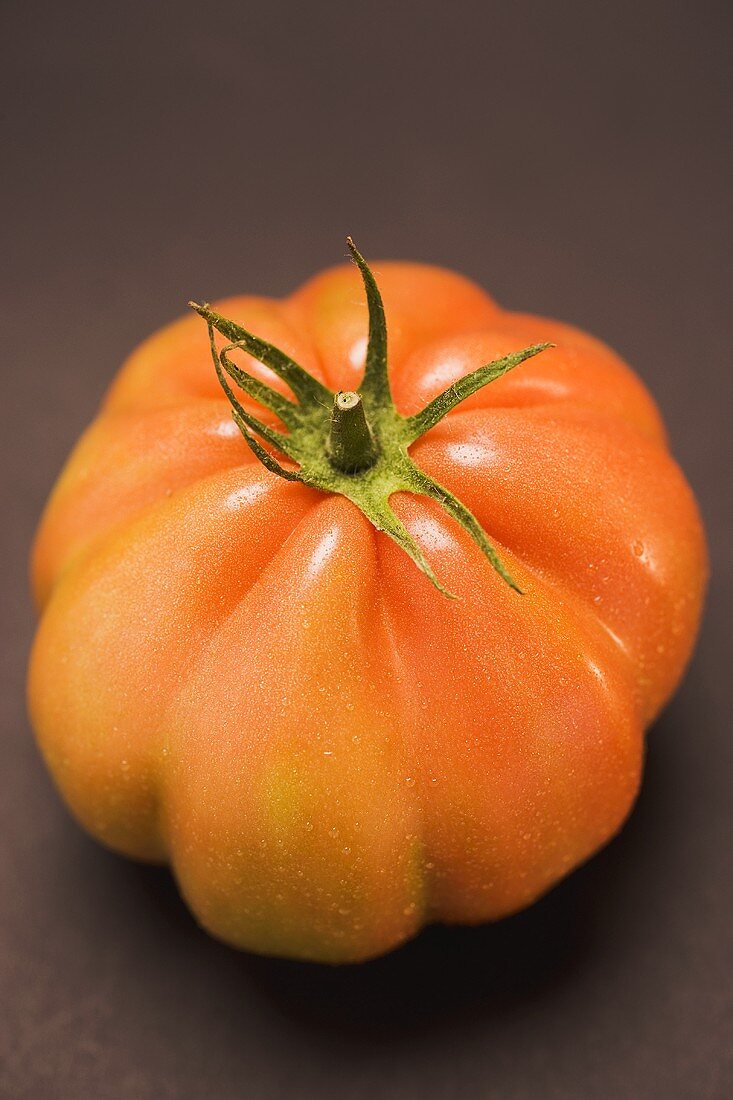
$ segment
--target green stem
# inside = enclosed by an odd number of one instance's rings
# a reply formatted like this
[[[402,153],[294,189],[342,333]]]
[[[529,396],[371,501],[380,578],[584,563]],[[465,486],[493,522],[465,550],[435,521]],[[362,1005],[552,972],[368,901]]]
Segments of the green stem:
[[[335,394],[331,415],[327,447],[327,453],[332,465],[341,472],[349,474],[361,472],[373,466],[378,456],[377,446],[365,415],[363,402],[359,394],[351,391],[342,391]]]

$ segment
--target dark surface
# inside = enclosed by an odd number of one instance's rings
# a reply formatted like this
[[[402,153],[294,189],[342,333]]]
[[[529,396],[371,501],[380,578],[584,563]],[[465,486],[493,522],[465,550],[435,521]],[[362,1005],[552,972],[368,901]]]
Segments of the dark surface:
[[[730,414],[730,6],[723,3],[443,4],[60,3],[4,0],[1,11],[5,242],[3,251],[3,650],[0,857],[0,1094],[32,1100],[146,1100],[150,1098],[541,1098],[705,1100],[730,1095],[732,766],[729,617],[732,573]],[[96,847],[69,821],[40,765],[23,712],[24,664],[33,626],[23,571],[34,523],[64,457],[127,350],[191,298],[245,290],[282,294],[312,271],[342,258],[347,231],[367,254],[430,260],[467,272],[508,304],[574,321],[604,337],[634,363],[660,400],[677,454],[700,498],[711,536],[714,576],[703,635],[686,683],[651,735],[647,777],[637,809],[620,839],[533,909],[494,928],[430,931],[391,957],[357,968],[336,970],[251,958],[218,945],[194,927],[165,872],[132,865]]]

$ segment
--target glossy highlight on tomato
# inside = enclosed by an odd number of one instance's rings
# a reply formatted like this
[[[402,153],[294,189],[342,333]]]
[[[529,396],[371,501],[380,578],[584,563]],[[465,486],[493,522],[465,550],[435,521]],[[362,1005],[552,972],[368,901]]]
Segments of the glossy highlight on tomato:
[[[266,469],[239,430],[212,362],[206,324],[194,313],[151,336],[124,364],[94,421],[72,454],[44,512],[34,549],[31,575],[41,616],[29,676],[30,711],[45,760],[72,814],[102,843],[135,859],[169,862],[196,920],[223,941],[251,951],[328,962],[354,962],[385,953],[433,921],[471,923],[495,920],[527,906],[618,832],[634,801],[642,769],[644,733],[680,681],[697,632],[707,571],[704,535],[693,495],[669,451],[659,412],[637,375],[606,345],[567,324],[500,308],[483,290],[458,274],[425,265],[382,261],[372,265],[386,314],[390,390],[400,417],[412,417],[460,378],[521,349],[552,344],[472,394],[409,446],[412,463],[471,511],[515,589],[438,499],[398,490],[390,507],[445,590],[435,586],[402,546],[341,491],[325,491]],[[359,391],[371,331],[361,272],[351,263],[319,274],[284,301],[244,296],[220,301],[214,309],[282,352],[335,394]],[[239,346],[238,367],[291,399],[289,385]],[[241,409],[275,428],[281,421],[239,389]],[[226,343],[216,334],[215,361]]]

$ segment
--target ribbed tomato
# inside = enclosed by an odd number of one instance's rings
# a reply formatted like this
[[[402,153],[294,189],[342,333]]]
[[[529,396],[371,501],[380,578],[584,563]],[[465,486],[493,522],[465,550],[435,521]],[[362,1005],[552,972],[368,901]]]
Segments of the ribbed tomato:
[[[356,961],[387,951],[431,921],[478,922],[499,918],[529,904],[614,835],[630,809],[639,784],[645,731],[680,679],[697,630],[706,573],[704,538],[693,496],[668,450],[659,412],[636,375],[602,343],[565,324],[500,309],[481,289],[459,275],[424,265],[376,263],[389,335],[390,403],[378,291],[355,250],[370,299],[371,326],[358,269],[351,264],[320,274],[285,301],[239,296],[198,311],[238,349],[224,352],[218,335],[212,364],[206,324],[193,314],[148,339],[123,366],[98,416],[74,451],[46,508],[33,555],[33,580],[42,615],[30,670],[30,709],[46,761],[75,817],[104,844],[138,859],[169,861],[195,917],[218,938],[254,951],[328,961]],[[425,434],[399,435],[450,384],[499,359],[491,385],[465,389]],[[349,469],[335,443],[334,392],[361,414],[371,449]],[[293,452],[276,434],[292,410]],[[362,384],[368,334],[374,385]],[[235,424],[217,370],[240,411]]]

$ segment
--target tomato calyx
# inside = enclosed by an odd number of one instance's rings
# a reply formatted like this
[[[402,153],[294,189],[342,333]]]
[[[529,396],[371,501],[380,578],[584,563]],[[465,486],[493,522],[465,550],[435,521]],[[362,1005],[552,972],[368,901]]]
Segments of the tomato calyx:
[[[403,491],[432,498],[468,532],[494,568],[514,591],[522,593],[473,514],[447,489],[423,472],[411,459],[408,448],[466,398],[526,360],[553,345],[548,343],[533,345],[481,367],[460,378],[413,416],[403,417],[394,406],[387,368],[387,329],[382,298],[372,272],[350,238],[346,238],[349,250],[362,276],[369,310],[369,328],[364,375],[358,391],[332,391],[283,352],[214,310],[208,304],[188,303],[207,322],[212,358],[218,379],[231,405],[233,418],[258,460],[273,473],[288,480],[299,481],[325,492],[340,493],[356,504],[378,530],[385,532],[404,550],[439,591],[449,598],[457,598],[441,584],[416,542],[388,504],[393,493]],[[234,351],[244,351],[264,365],[289,386],[295,400],[290,399],[239,367],[230,357]],[[287,431],[260,420],[241,404],[230,382],[275,416]],[[230,342],[222,349],[216,347],[215,332]],[[293,464],[283,464],[272,451]]]

